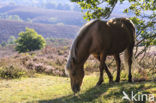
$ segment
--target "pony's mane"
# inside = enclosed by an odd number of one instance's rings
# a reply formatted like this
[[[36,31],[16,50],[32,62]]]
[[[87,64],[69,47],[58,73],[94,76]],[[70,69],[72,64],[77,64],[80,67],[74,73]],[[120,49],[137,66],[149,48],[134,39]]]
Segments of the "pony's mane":
[[[70,51],[70,52],[67,63],[66,68],[67,69],[69,69],[71,64],[71,60],[73,57],[76,61],[77,57],[77,52],[76,54],[77,49],[77,45],[78,43],[81,39],[81,38],[85,36],[85,32],[87,32],[90,27],[97,21],[99,20],[94,20],[92,21],[91,21],[85,24],[80,30],[72,45]]]
[[[85,36],[85,32],[89,31],[87,30],[98,20],[95,20],[91,21],[85,24],[80,30],[77,36],[72,45],[70,53],[71,57],[74,57],[76,59],[77,58],[76,54],[77,54],[76,52],[77,50],[76,51],[77,47],[78,42],[82,39],[81,38]]]

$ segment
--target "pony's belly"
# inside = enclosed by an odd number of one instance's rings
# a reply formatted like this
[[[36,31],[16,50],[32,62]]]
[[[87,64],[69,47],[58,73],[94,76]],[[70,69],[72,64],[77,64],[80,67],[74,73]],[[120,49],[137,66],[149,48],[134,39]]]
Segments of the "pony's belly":
[[[123,50],[116,50],[108,51],[107,54],[110,55],[118,54],[124,51],[126,49],[121,49]]]
[[[112,48],[107,50],[107,54],[111,55],[116,54],[118,54],[124,51],[127,47],[126,43],[125,45],[122,45],[111,47]]]
[[[127,47],[127,43],[124,44],[120,45],[122,44],[117,44],[105,47],[107,46],[103,45],[100,46],[101,48],[100,47],[99,49],[99,45],[93,47],[96,47],[90,51],[92,52],[89,52],[95,56],[93,57],[97,57],[98,59],[98,55],[102,53],[107,53],[105,54],[112,55],[117,54],[123,52]]]

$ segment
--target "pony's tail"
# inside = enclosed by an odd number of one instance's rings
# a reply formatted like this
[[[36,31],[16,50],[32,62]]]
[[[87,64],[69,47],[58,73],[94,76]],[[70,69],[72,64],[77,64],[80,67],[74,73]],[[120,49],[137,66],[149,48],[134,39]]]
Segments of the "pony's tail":
[[[129,56],[128,50],[127,48],[124,52],[124,68],[128,70],[129,68],[128,62],[129,58],[130,54]],[[131,56],[132,62],[133,60]],[[133,65],[133,62],[132,63]]]
[[[131,55],[130,56],[129,52],[127,48],[124,52],[124,68],[128,70],[129,68],[129,64],[128,63],[130,58],[132,61],[132,62],[131,66],[134,72],[137,72],[135,71],[141,69],[140,65],[138,63],[133,54]]]
[[[136,34],[135,27],[132,21],[128,19],[124,19],[126,20],[123,20],[124,24],[126,25],[130,32],[131,33],[130,38],[130,44],[124,52],[124,66],[127,70],[129,66],[131,63],[131,68],[137,68],[138,66],[138,65],[135,58],[133,54],[133,51],[135,43]]]

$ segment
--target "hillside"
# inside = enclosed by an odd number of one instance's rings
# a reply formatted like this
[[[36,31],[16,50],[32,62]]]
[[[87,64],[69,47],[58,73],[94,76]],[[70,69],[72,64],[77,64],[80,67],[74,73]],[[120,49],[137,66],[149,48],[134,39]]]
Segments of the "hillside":
[[[54,24],[61,23],[71,25],[83,25],[85,21],[83,20],[82,13],[80,12],[71,11],[59,10],[46,9],[40,8],[31,7],[23,6],[7,5],[8,6],[1,7],[0,10],[1,18],[7,18],[7,16],[14,15],[18,15],[21,20],[26,21],[38,23]]]
[[[70,0],[0,0],[1,3],[4,3],[9,4],[10,3],[18,5],[24,5],[33,6],[38,4],[38,5],[42,3],[56,3],[56,4],[60,3],[64,4],[63,3],[69,4],[67,3],[71,3]],[[33,3],[35,4],[32,4]]]
[[[19,32],[24,31],[25,29],[25,27],[27,27],[35,29],[38,33],[42,35],[46,38],[50,37],[59,38],[74,38],[79,29],[79,27],[77,26],[68,25],[56,24],[46,24],[32,23],[20,22],[16,21],[0,20],[0,44],[3,41],[7,41],[10,36],[14,36],[17,37]]]
[[[50,9],[34,7],[27,6],[11,5],[6,5],[0,8],[0,18],[7,19],[12,19],[8,16],[18,16],[21,20],[30,22],[37,23],[54,24],[61,23],[69,25],[73,25],[82,26],[82,25],[87,22],[83,19],[83,15],[81,11],[66,10]],[[118,4],[113,11],[110,17],[110,18],[117,17],[126,17],[130,16],[123,13],[122,12],[123,9],[126,8],[125,5],[122,5],[122,7],[123,8],[119,8],[121,5],[119,4]],[[78,8],[80,9],[79,6]]]

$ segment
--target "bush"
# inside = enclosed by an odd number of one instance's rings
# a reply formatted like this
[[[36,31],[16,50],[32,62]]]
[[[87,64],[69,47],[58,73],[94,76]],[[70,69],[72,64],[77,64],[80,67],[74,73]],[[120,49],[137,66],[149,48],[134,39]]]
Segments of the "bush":
[[[7,79],[14,79],[19,78],[25,75],[26,74],[26,70],[24,70],[20,68],[13,66],[10,66],[6,67],[0,67],[0,78]]]
[[[6,42],[2,42],[1,45],[3,47],[4,47],[8,44]]]
[[[26,31],[24,32],[19,33],[19,36],[17,40],[16,41],[17,47],[16,45],[16,50],[21,53],[22,52],[27,52],[41,49],[45,46],[46,42],[44,38],[35,31],[34,29],[26,28]]]
[[[14,36],[10,36],[8,40],[7,39],[8,44],[15,44],[16,38]]]

